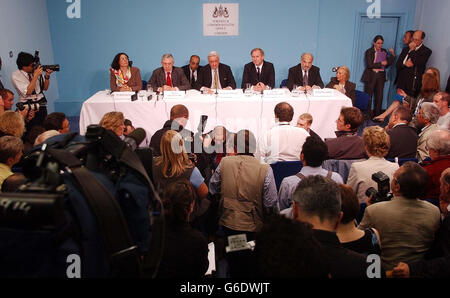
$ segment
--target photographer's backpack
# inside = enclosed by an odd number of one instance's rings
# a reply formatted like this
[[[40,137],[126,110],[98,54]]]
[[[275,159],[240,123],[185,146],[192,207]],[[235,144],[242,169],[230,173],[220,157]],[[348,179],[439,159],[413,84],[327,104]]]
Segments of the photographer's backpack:
[[[150,216],[149,212],[153,196],[153,186],[144,167],[135,152],[131,151],[126,144],[111,132],[97,126],[90,126],[85,136],[70,134],[55,136],[27,157],[24,168],[24,173],[29,182],[21,186],[17,193],[0,193],[0,277],[141,277],[140,258],[148,252],[150,239]]]

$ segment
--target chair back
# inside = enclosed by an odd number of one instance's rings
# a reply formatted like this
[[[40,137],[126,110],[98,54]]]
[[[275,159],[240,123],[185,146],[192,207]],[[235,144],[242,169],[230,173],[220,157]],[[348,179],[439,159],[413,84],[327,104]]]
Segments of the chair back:
[[[357,90],[355,90],[356,98],[355,103],[355,107],[356,107],[361,110],[362,113],[365,113],[368,107],[369,102],[370,98],[368,94],[364,92]]]
[[[298,173],[302,169],[303,165],[301,161],[280,161],[270,165],[273,171],[277,189],[278,190],[281,184],[282,180],[286,177],[294,175]]]

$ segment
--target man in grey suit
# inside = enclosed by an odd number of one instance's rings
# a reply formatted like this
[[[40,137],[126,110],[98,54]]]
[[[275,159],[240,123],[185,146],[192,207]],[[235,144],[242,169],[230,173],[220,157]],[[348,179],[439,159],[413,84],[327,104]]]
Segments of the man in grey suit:
[[[165,54],[162,56],[161,63],[162,67],[158,68],[154,70],[150,79],[148,83],[153,87],[153,89],[159,92],[164,91],[173,91],[186,90],[190,89],[190,84],[185,75],[182,69],[178,67],[174,67],[174,59],[172,54]]]

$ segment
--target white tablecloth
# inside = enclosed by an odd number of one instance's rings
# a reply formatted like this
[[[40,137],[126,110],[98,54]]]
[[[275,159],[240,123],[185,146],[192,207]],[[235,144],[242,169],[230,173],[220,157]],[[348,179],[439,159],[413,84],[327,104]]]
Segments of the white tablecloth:
[[[216,125],[224,125],[229,131],[236,132],[242,129],[248,129],[254,133],[257,138],[274,124],[274,108],[277,103],[285,101],[292,105],[295,113],[291,124],[295,126],[299,115],[308,112],[313,116],[313,123],[311,128],[323,138],[335,137],[336,125],[335,121],[339,116],[341,107],[345,106],[349,107],[353,105],[350,99],[336,90],[332,97],[315,97],[311,95],[307,96],[303,94],[298,97],[291,97],[288,91],[286,98],[269,98],[258,95],[249,96],[243,95],[237,98],[219,98],[214,95],[190,94],[188,93],[184,99],[169,99],[145,101],[138,100],[133,102],[129,99],[115,99],[106,91],[100,91],[84,102],[80,113],[80,134],[84,135],[89,124],[98,124],[105,113],[112,111],[121,111],[126,118],[131,120],[134,127],[142,127],[147,131],[148,137],[156,132],[169,119],[171,107],[177,104],[184,104],[189,110],[189,121],[186,128],[196,133],[201,115],[208,115],[208,119],[205,132],[212,130]]]

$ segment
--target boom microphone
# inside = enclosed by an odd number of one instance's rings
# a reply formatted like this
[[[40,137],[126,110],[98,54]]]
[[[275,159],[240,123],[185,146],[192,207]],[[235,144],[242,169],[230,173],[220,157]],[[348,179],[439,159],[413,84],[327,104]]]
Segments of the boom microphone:
[[[136,150],[142,142],[146,137],[146,131],[142,128],[137,128],[129,134],[124,139],[124,141],[132,151]]]

